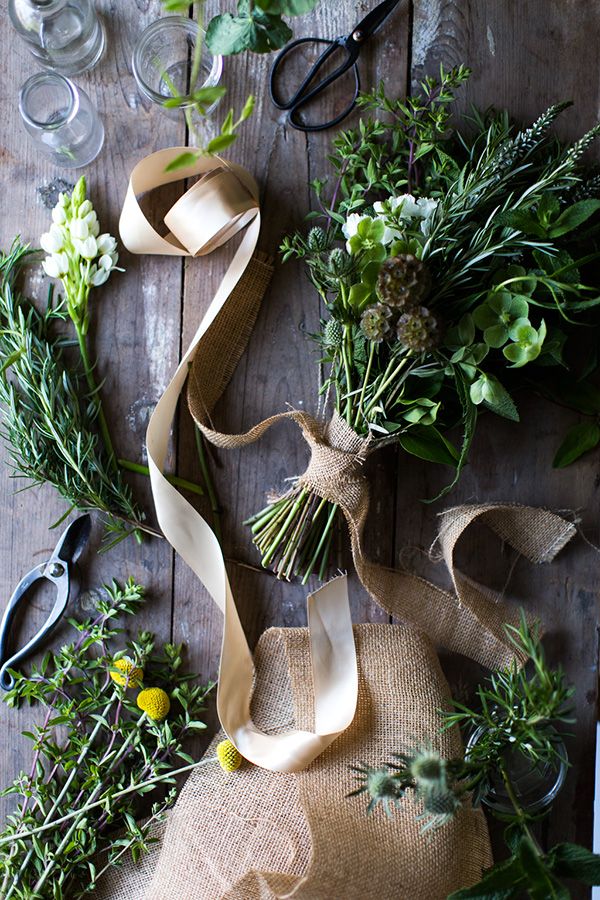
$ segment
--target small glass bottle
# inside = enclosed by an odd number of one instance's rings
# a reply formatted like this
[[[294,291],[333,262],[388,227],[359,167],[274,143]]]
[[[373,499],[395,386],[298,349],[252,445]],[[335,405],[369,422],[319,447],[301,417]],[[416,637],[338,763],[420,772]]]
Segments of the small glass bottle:
[[[104,128],[96,110],[85,92],[77,87],[66,77],[54,72],[40,72],[30,77],[21,88],[19,99],[19,109],[25,129],[39,149],[57,165],[66,168],[77,168],[89,164],[100,152],[104,139]]]
[[[101,57],[105,42],[104,31],[96,13],[92,0],[9,0],[8,9],[13,26],[27,44],[31,53],[41,65],[66,75],[78,74],[93,67]]]

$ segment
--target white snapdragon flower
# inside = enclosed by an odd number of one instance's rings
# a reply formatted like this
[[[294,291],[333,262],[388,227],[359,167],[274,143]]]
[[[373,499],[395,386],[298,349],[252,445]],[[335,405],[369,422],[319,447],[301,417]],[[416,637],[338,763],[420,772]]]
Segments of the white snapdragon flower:
[[[98,249],[96,240],[94,236],[90,235],[84,240],[73,239],[73,244],[80,256],[88,260],[93,260],[98,254]]]
[[[77,240],[84,241],[89,237],[90,232],[87,224],[83,219],[77,218],[71,220],[69,224],[69,230],[72,238]]]
[[[63,229],[60,225],[53,223],[50,227],[49,231],[41,235],[40,240],[40,246],[46,253],[51,254],[61,252],[65,243],[65,233]]]
[[[54,278],[60,278],[68,273],[69,267],[69,260],[67,255],[64,251],[58,253],[54,253],[43,260],[42,265],[47,275]]]
[[[66,213],[64,207],[59,204],[57,204],[53,209],[51,214],[53,222],[58,225],[64,225],[66,221]]]
[[[103,233],[97,237],[98,252],[101,254],[111,254],[115,252],[117,244],[115,238],[108,233]]]

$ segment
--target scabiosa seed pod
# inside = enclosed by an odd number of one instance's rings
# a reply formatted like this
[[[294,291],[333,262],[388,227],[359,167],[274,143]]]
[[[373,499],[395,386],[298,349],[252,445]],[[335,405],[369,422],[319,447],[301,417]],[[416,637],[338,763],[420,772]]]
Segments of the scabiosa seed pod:
[[[418,305],[425,299],[431,289],[431,277],[427,266],[413,254],[401,254],[387,260],[382,264],[377,281],[377,291],[381,300],[390,306],[400,309]]]
[[[328,241],[327,235],[324,229],[318,226],[311,228],[308,234],[307,241],[308,246],[311,251],[322,251],[327,249]]]
[[[352,257],[341,248],[334,248],[329,255],[328,267],[332,274],[338,277],[341,277],[347,274],[351,269],[353,264]]]
[[[419,353],[434,349],[439,344],[441,336],[440,325],[437,318],[432,314],[428,308],[422,306],[409,310],[401,315],[397,327],[397,336],[399,341],[409,349]]]
[[[391,331],[390,321],[392,314],[391,310],[384,304],[378,303],[365,310],[361,317],[360,326],[363,333],[368,340],[379,344]]]
[[[332,318],[327,321],[324,332],[324,337],[326,346],[336,349],[342,346],[343,340],[343,326],[337,319]]]

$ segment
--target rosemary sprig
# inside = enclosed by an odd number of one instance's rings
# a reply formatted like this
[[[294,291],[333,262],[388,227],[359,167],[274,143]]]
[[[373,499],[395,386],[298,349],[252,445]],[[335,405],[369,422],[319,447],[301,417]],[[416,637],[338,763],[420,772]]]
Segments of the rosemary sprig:
[[[106,515],[110,533],[116,540],[141,531],[156,533],[144,523],[144,519],[119,471],[115,471],[106,460],[95,429],[98,406],[77,372],[68,367],[64,356],[66,341],[55,332],[55,325],[66,318],[64,304],[53,305],[51,290],[46,308],[42,313],[18,291],[16,282],[23,267],[33,254],[27,246],[16,240],[8,254],[0,253],[0,399],[3,407],[1,434],[7,445],[14,476],[27,479],[30,484],[50,483],[73,509],[98,510]]]

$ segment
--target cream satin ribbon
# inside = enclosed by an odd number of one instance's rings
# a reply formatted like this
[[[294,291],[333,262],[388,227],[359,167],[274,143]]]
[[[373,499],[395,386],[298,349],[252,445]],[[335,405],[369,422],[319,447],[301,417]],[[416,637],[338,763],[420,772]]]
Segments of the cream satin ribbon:
[[[303,769],[321,753],[353,722],[359,685],[346,578],[337,578],[307,598],[313,678],[315,720],[314,731],[295,730],[268,736],[255,727],[250,712],[254,673],[253,661],[229,583],[220,544],[206,521],[164,477],[163,470],[177,404],[195,354],[202,352],[202,344],[211,323],[217,318],[250,262],[257,243],[260,227],[257,183],[241,166],[205,158],[175,172],[165,172],[166,166],[187,148],[164,149],[143,159],[132,172],[119,225],[122,242],[131,252],[198,257],[212,251],[246,228],[245,234],[225,275],[171,381],[156,406],[147,429],[148,462],[158,521],[167,539],[195,573],[225,616],[217,698],[218,715],[225,732],[246,759],[271,771],[294,772]],[[164,217],[170,234],[160,237],[141,211],[137,196],[173,180],[201,176]]]

